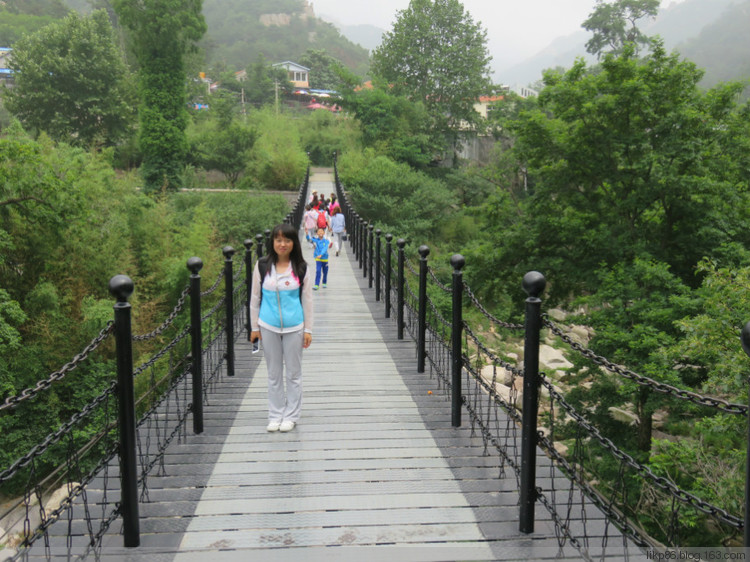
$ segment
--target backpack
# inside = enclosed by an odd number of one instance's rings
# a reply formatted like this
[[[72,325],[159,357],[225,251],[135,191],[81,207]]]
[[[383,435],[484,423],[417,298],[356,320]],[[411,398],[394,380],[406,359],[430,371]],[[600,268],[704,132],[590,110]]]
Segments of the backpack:
[[[258,266],[261,282],[261,286],[269,268],[269,256],[264,256],[258,260]],[[298,270],[300,284],[299,291],[299,299],[302,300],[302,290],[307,268],[307,262],[302,262],[299,266]],[[262,302],[263,293],[261,288],[259,297]]]
[[[325,211],[321,210],[318,215],[317,220],[317,227],[320,228],[324,228],[324,230],[327,226],[327,221],[325,213]]]

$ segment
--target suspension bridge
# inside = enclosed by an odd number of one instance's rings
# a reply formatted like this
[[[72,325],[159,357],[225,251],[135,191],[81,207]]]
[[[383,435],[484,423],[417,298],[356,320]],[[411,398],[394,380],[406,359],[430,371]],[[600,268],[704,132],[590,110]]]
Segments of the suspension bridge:
[[[544,278],[529,276],[526,325],[503,322],[488,313],[461,279],[461,256],[454,256],[452,281],[442,283],[427,266],[429,250],[421,246],[416,266],[405,255],[405,243],[363,221],[350,206],[337,175],[321,170],[305,179],[288,222],[298,225],[308,190],[339,193],[350,236],[340,256],[331,256],[328,287],[315,292],[313,345],[303,355],[304,410],[298,426],[290,433],[267,433],[266,363],[247,341],[247,281],[252,264],[263,252],[268,234],[246,240],[244,255],[224,247],[225,269],[210,287],[201,287],[201,261],[190,260],[191,281],[168,320],[149,334],[132,335],[127,317],[131,287],[126,278],[112,278],[116,318],[81,355],[32,389],[5,400],[1,413],[22,416],[25,404],[72,372],[109,337],[117,339],[118,378],[68,423],[0,473],[0,484],[23,480],[24,493],[0,511],[0,559],[155,560],[291,560],[302,556],[310,560],[645,560],[679,545],[679,515],[689,509],[710,515],[718,525],[744,532],[744,518],[687,493],[652,473],[599,434],[565,400],[534,359],[534,333],[545,327],[582,353],[590,353],[538,312]],[[669,544],[654,541],[634,522],[632,501],[622,491],[629,470],[673,503]],[[524,369],[506,361],[483,341],[460,314],[463,301],[479,310],[496,329],[526,339]],[[584,444],[618,459],[621,473],[609,493],[597,489],[580,452]],[[663,386],[658,391],[746,418],[748,408]],[[554,437],[554,418],[580,425],[573,452],[564,452]],[[425,294],[428,281],[454,299],[450,320]],[[57,445],[69,449],[66,466],[42,472],[43,454]],[[141,365],[132,366],[132,347],[156,341],[166,343]],[[656,383],[599,358],[604,367],[645,385]],[[74,428],[87,427],[85,442],[76,442]],[[312,263],[312,251],[304,242],[306,260]],[[536,427],[542,413],[547,427]]]

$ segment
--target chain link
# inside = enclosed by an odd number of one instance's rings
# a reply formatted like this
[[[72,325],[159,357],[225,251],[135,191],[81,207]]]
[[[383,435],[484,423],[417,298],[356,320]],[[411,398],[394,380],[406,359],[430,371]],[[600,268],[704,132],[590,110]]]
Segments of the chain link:
[[[184,307],[186,299],[190,292],[190,287],[186,286],[182,292],[174,309],[160,326],[151,332],[143,335],[132,335],[132,341],[144,341],[152,339],[164,332],[172,324]]]
[[[445,292],[451,295],[453,291],[452,288],[441,282],[437,277],[432,269],[428,267],[428,273],[430,277],[437,286]]]
[[[743,528],[743,519],[732,515],[724,510],[713,505],[680,488],[666,478],[657,475],[647,466],[640,464],[632,457],[618,448],[611,440],[601,435],[599,431],[579,414],[575,410],[557,391],[544,375],[540,374],[541,384],[548,389],[551,398],[557,401],[570,417],[574,419],[580,427],[584,429],[615,457],[637,471],[639,475],[648,480],[663,491],[668,493],[678,500],[738,529]]]
[[[649,387],[660,393],[672,395],[679,399],[692,402],[696,404],[715,408],[731,414],[748,415],[748,405],[731,403],[721,399],[705,396],[656,381],[615,364],[603,357],[596,354],[591,350],[583,346],[569,337],[557,326],[550,321],[547,315],[543,315],[543,322],[553,333],[559,337],[573,349],[597,364],[616,374],[633,381],[642,386]]]
[[[69,432],[76,424],[99,405],[115,393],[117,384],[114,381],[103,393],[88,404],[79,412],[74,415],[54,433],[50,434],[40,443],[31,448],[27,454],[17,460],[8,468],[0,473],[0,484],[9,480],[21,469],[29,465],[33,460],[41,455],[50,447],[61,440],[63,436]]]
[[[34,397],[42,391],[50,388],[53,383],[60,380],[84,361],[90,353],[97,349],[102,342],[105,341],[114,330],[114,321],[109,321],[96,338],[89,343],[85,348],[68,363],[59,370],[53,373],[46,379],[39,381],[34,388],[28,388],[24,390],[19,394],[15,396],[6,398],[4,402],[0,407],[0,411],[10,408],[14,408],[20,403]]]
[[[222,269],[215,282],[210,288],[206,290],[201,292],[201,296],[207,296],[215,292],[225,275],[224,269]]]
[[[495,324],[501,327],[516,330],[520,330],[524,329],[524,325],[520,324],[514,324],[505,322],[498,319],[487,310],[480,302],[469,286],[464,281],[463,288],[474,306],[488,319]]]

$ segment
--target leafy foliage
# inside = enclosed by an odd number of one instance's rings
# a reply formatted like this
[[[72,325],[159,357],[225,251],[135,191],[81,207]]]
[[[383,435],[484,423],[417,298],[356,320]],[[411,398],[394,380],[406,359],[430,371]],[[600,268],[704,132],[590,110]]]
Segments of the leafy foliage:
[[[476,123],[478,115],[473,107],[475,100],[489,91],[489,56],[486,44],[486,30],[476,23],[458,0],[412,0],[408,8],[399,12],[392,30],[386,33],[381,44],[372,55],[372,73],[391,86],[396,95],[405,95],[409,100],[424,103],[432,120],[431,126],[434,131],[454,142],[462,121],[471,124]]]
[[[122,25],[128,28],[132,35],[131,45],[139,62],[141,104],[140,113],[140,148],[144,158],[141,169],[147,191],[175,190],[179,184],[179,175],[185,162],[187,146],[185,131],[187,124],[185,59],[205,32],[206,25],[201,12],[202,0],[113,0],[113,6],[120,18]]]
[[[127,70],[116,46],[108,17],[104,11],[97,11],[87,18],[72,13],[64,19],[23,38],[15,46],[10,65],[16,74],[15,87],[8,91],[6,106],[27,128],[47,132],[53,139],[89,146],[97,142],[110,146],[128,135],[134,113],[132,107],[132,91],[129,85]]]
[[[360,214],[377,223],[383,228],[399,235],[411,237],[415,240],[431,240],[440,232],[443,222],[448,220],[454,200],[453,195],[442,182],[431,178],[423,173],[414,171],[407,165],[394,162],[388,158],[367,152],[360,163],[360,168],[350,167],[349,159],[357,157],[348,153],[342,156],[342,182],[347,186],[354,204]]]
[[[593,35],[586,44],[586,51],[599,57],[606,53],[620,54],[626,44],[633,45],[637,53],[639,47],[650,44],[650,39],[639,30],[636,23],[646,17],[655,17],[658,11],[661,0],[614,0],[610,2],[603,0],[597,0],[596,7],[587,20],[583,22],[582,27],[589,31],[593,31]]]

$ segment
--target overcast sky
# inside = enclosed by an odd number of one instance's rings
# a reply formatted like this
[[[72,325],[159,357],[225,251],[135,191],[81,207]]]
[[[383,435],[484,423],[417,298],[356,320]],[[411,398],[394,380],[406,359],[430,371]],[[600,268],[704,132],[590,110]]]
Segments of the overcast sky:
[[[594,9],[597,0],[463,0],[462,3],[475,22],[479,21],[488,32],[488,47],[493,57],[493,68],[498,69],[510,67],[537,53],[557,37],[569,35],[582,30],[581,24]],[[371,24],[389,31],[398,11],[408,8],[409,0],[311,0],[316,15],[334,18],[345,24]],[[662,7],[684,0],[662,0]]]

